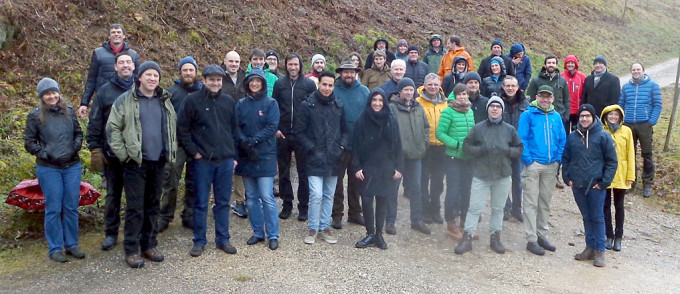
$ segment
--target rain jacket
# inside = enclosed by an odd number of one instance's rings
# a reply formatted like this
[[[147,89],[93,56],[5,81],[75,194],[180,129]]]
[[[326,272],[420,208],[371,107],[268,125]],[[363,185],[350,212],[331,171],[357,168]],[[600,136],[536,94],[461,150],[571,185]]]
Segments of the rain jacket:
[[[530,58],[526,53],[526,49],[522,43],[515,43],[511,46],[510,53],[505,55],[511,59],[518,53],[521,52],[525,52],[522,60],[520,64],[516,65],[516,76],[520,89],[524,91],[527,88],[532,75],[532,67],[531,63]]]
[[[432,98],[428,97],[425,92],[424,87],[419,87],[417,90],[418,98],[415,99],[422,105],[426,115],[428,122],[430,126],[429,131],[429,141],[430,145],[435,145],[440,146],[444,144],[436,138],[436,133],[440,120],[441,114],[448,106],[442,89],[438,92],[437,97]]]
[[[428,63],[429,73],[437,73],[439,69],[443,56],[448,52],[444,47],[444,43],[440,35],[432,35],[430,38],[430,44],[429,49],[424,55],[423,60],[427,65]],[[438,39],[441,41],[440,50],[436,51],[431,44],[433,39]]]
[[[586,78],[585,74],[578,71],[579,67],[579,63],[577,57],[573,55],[570,55],[565,58],[564,67],[564,72],[561,73],[561,75],[567,82],[567,88],[569,92],[570,96],[570,109],[569,114],[576,114],[580,106],[580,98],[582,95],[584,83]],[[566,64],[571,61],[575,63],[574,75],[572,75],[566,68]]]
[[[518,130],[519,135],[522,141],[524,148],[521,160],[524,165],[528,166],[535,162],[546,165],[555,162],[561,162],[566,140],[566,133],[561,118],[552,105],[547,112],[539,109],[537,101],[533,101],[525,112],[520,115]]]
[[[616,148],[616,152],[618,160],[618,164],[614,178],[611,184],[608,188],[623,189],[631,189],[631,185],[627,185],[626,181],[634,182],[636,180],[635,159],[635,144],[633,138],[632,132],[630,128],[620,123],[619,129],[615,132],[611,130],[610,125],[606,119],[607,113],[614,111],[619,111],[622,117],[624,117],[623,109],[618,105],[612,105],[605,108],[601,116],[601,120],[603,123],[604,130],[608,132],[612,137]]]
[[[278,78],[276,75],[271,73],[269,68],[269,64],[265,62],[263,67],[262,69],[264,72],[266,82],[267,86],[267,93],[266,93],[268,97],[272,97],[274,85]],[[246,77],[247,76],[251,73],[252,69],[252,65],[250,64],[249,64],[245,73]],[[229,78],[227,77],[227,79],[231,79]]]
[[[457,50],[449,51],[443,56],[439,69],[438,74],[441,80],[452,71],[453,63],[456,56],[461,56],[465,57],[468,61],[469,71],[474,71],[475,69],[473,60],[470,54],[465,50],[464,46],[460,46]]]

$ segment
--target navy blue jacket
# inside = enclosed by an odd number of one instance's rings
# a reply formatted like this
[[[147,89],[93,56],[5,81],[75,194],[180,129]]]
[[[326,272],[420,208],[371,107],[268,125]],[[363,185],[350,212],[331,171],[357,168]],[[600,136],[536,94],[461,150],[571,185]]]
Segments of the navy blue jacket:
[[[91,98],[96,91],[104,84],[110,80],[115,74],[114,63],[115,65],[115,56],[109,44],[109,41],[104,41],[101,47],[95,49],[92,55],[90,64],[88,70],[87,80],[84,92],[81,98],[80,105],[83,106],[88,106]],[[133,50],[125,43],[123,43],[123,51],[127,51],[132,56],[135,67],[134,73],[137,74],[137,69],[140,65],[137,53]]]
[[[94,149],[98,148],[102,149],[104,155],[108,158],[116,158],[115,154],[110,149],[105,131],[106,126],[112,106],[115,101],[119,96],[128,91],[132,84],[127,84],[115,74],[109,82],[100,87],[96,94],[89,113],[89,122],[87,128],[87,132],[86,139],[89,149]],[[134,76],[129,79],[135,80]]]
[[[277,172],[276,149],[276,143],[275,134],[278,128],[280,116],[278,104],[274,99],[266,96],[266,85],[262,85],[264,90],[254,94],[248,94],[236,104],[236,111],[238,123],[241,133],[236,143],[244,143],[254,145],[258,157],[256,161],[252,161],[242,154],[239,154],[239,160],[236,170],[236,174],[249,177],[274,177]],[[244,81],[244,87],[248,85],[249,78]]]
[[[418,61],[414,63],[410,61],[406,61],[406,71],[404,77],[410,78],[414,81],[416,89],[424,84],[425,76],[429,73],[429,69],[427,64],[421,61]]]
[[[604,130],[598,118],[594,118],[594,122],[588,130],[584,130],[579,127],[576,131],[572,132],[568,135],[567,140],[562,158],[562,170],[563,179],[565,183],[573,182],[573,186],[577,188],[592,188],[596,183],[603,189],[609,187],[613,180],[618,164],[617,159],[616,148],[613,140],[610,134]]]
[[[287,135],[292,133],[296,119],[295,118],[299,110],[300,105],[306,98],[310,94],[317,90],[315,82],[305,76],[299,76],[295,81],[291,80],[289,76],[284,76],[276,81],[273,89],[272,98],[276,100],[278,104],[280,113],[280,120],[278,128],[280,131]]]

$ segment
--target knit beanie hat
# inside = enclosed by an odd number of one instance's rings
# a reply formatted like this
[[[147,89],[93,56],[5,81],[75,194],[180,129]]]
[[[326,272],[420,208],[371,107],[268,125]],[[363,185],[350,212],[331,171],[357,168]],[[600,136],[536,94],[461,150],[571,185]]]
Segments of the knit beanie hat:
[[[412,51],[416,51],[419,52],[419,47],[415,45],[412,45],[408,47],[407,53]]]
[[[398,89],[398,92],[401,92],[402,89],[408,86],[410,86],[414,88],[415,91],[415,84],[413,80],[407,77],[404,77],[399,81],[397,85]]]
[[[159,65],[156,62],[152,61],[144,61],[140,66],[138,70],[138,76],[142,76],[145,71],[151,69],[153,69],[157,71],[159,75],[159,80],[161,76],[161,69]]]
[[[326,60],[325,57],[323,55],[319,54],[316,54],[312,57],[311,62],[312,67],[316,61],[319,60],[323,60],[325,64]]]
[[[220,66],[214,65],[207,65],[209,66],[205,67],[202,73],[203,76],[206,77],[213,75],[218,75],[224,77],[226,77],[226,72]]]
[[[593,64],[594,64],[598,62],[602,63],[606,66],[607,66],[607,62],[605,57],[601,55],[594,57]]]
[[[503,48],[503,46],[501,38],[497,38],[493,40],[491,44],[491,48],[492,50],[493,46],[498,45],[502,48]]]
[[[514,57],[517,54],[521,52],[525,51],[525,49],[522,43],[515,43],[511,46],[510,53],[510,57]]]
[[[182,58],[179,63],[178,69],[181,73],[181,69],[184,64],[188,63],[192,64],[195,68],[196,71],[198,71],[198,67],[196,62],[194,58],[191,56],[187,56],[183,58]],[[159,72],[160,74],[160,71]]]
[[[597,115],[595,114],[595,110],[593,106],[590,104],[582,104],[579,108],[578,112],[579,116],[582,111],[586,111],[590,112],[593,117],[593,119],[597,118]]]
[[[404,39],[400,39],[399,41],[398,39],[397,46],[397,47],[401,46],[405,46],[408,47],[408,44],[406,40]]]
[[[466,73],[463,80],[463,84],[467,84],[470,80],[477,80],[480,84],[482,80],[480,76],[477,72],[473,71],[469,71],[471,72]]]
[[[265,59],[270,56],[275,56],[278,62],[279,60],[280,62],[280,57],[278,53],[277,52],[273,50],[270,50],[265,53]]]
[[[486,110],[488,111],[489,106],[493,103],[498,103],[501,107],[503,111],[505,106],[503,101],[500,97],[496,96],[492,96],[489,100],[486,105]]]
[[[493,65],[495,63],[500,65],[501,64],[498,59],[494,58],[493,57],[490,63],[490,65]]]
[[[54,80],[50,78],[42,78],[37,85],[37,90],[38,96],[41,100],[43,96],[43,95],[50,91],[55,91],[61,94],[60,89],[60,88],[57,82]]]

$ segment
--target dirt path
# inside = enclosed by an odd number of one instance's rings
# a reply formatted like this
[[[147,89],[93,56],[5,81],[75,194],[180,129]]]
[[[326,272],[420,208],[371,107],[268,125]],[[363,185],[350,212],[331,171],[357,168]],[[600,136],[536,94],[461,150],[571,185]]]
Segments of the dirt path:
[[[658,64],[645,69],[645,72],[650,76],[652,80],[658,83],[661,88],[665,87],[674,83],[676,78],[678,62],[678,58],[674,58]],[[620,77],[620,82],[622,86],[632,78],[629,72],[627,75]]]

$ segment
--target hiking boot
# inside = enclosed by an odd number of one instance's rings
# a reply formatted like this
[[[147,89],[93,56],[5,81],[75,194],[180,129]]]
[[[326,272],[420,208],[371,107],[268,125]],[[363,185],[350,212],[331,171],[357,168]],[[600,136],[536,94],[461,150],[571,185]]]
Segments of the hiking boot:
[[[462,240],[463,236],[459,226],[457,225],[455,221],[450,221],[452,222],[448,222],[447,227],[447,232],[446,230],[447,235],[455,240]]]
[[[307,244],[311,244],[315,243],[316,238],[317,234],[317,231],[315,230],[309,230],[308,233],[307,237],[306,235],[303,241]]]
[[[247,218],[248,215],[247,210],[245,203],[233,203],[231,207],[234,214],[242,218]]]
[[[356,248],[361,248],[374,247],[375,245],[375,235],[371,234],[367,234],[362,240],[358,241],[355,245]]]
[[[49,254],[49,258],[54,261],[60,263],[64,263],[68,261],[66,256],[63,252],[59,251],[61,252],[57,252]]]
[[[331,227],[335,229],[342,229],[342,222],[341,218],[333,218],[331,222]]]
[[[87,256],[77,247],[72,249],[65,249],[66,255],[69,255],[77,259],[83,259]]]
[[[443,218],[441,216],[438,212],[433,215],[432,214],[432,219],[434,223],[441,224],[445,223],[444,222]]]
[[[613,238],[607,237],[605,243],[605,249],[610,250],[612,249],[613,241],[614,241]]]
[[[102,250],[106,250],[106,251],[110,250],[114,248],[117,242],[117,236],[106,236],[104,241],[102,242],[101,247]]]
[[[644,185],[643,188],[643,196],[644,198],[648,198],[651,197],[652,192],[652,188],[651,185]]]
[[[270,239],[268,243],[268,247],[270,250],[274,250],[278,249],[279,245],[278,239]]]
[[[411,224],[411,229],[415,230],[426,235],[430,235],[431,234],[431,230],[426,226],[424,222],[420,221],[422,222],[418,222]]]
[[[161,219],[158,222],[158,233],[162,233],[163,232],[169,228],[169,222],[165,220]]]
[[[536,242],[528,242],[526,246],[526,250],[536,255],[540,255],[541,256],[545,254],[545,252],[543,248]]]
[[[594,250],[593,259],[593,265],[597,267],[604,267],[605,265],[605,251]]]
[[[356,217],[349,217],[347,221],[350,223],[356,224],[361,226],[365,226],[365,222],[363,216],[360,215]]]
[[[235,254],[237,253],[237,249],[232,245],[231,245],[229,241],[227,241],[216,245],[217,249],[219,249],[223,251],[228,254]]]
[[[433,222],[433,220],[431,216],[427,214],[423,215],[422,219],[423,223],[428,224],[434,223]]]
[[[376,246],[377,247],[384,250],[388,248],[388,247],[384,239],[382,234],[376,234],[375,237],[374,242]]]
[[[142,268],[144,265],[144,261],[141,257],[140,255],[136,254],[134,255],[130,255],[125,257],[125,260],[128,266],[135,269]]]
[[[575,259],[581,261],[593,260],[593,257],[594,251],[592,248],[586,247],[583,252],[579,253],[574,256]]]
[[[511,216],[511,215],[510,211],[504,211],[503,217],[503,221],[507,221],[510,220]]]
[[[338,241],[338,239],[332,235],[330,229],[329,230],[328,228],[324,230],[319,232],[318,233],[317,237],[320,239],[325,241],[330,244],[336,244]]]
[[[162,262],[164,259],[164,255],[162,254],[154,248],[144,251],[142,254],[143,257],[155,262]]]
[[[539,245],[540,246],[546,250],[551,251],[556,251],[556,247],[549,242],[545,237],[541,236],[539,236],[537,242]]]
[[[305,210],[305,212],[300,211],[298,216],[297,219],[299,221],[303,222],[308,220],[308,214]]]
[[[265,240],[264,238],[260,238],[255,236],[251,236],[247,241],[247,245],[254,245],[261,242],[264,242]]]
[[[388,234],[392,235],[396,235],[397,233],[396,227],[395,224],[388,224],[386,225],[385,226],[385,232]]]
[[[490,245],[491,249],[497,253],[501,254],[505,254],[506,249],[502,243],[500,233],[498,230],[497,232],[496,232],[490,236]]]
[[[201,256],[204,250],[204,246],[196,245],[195,245],[190,249],[189,254],[190,256],[195,257]]]
[[[281,219],[286,219],[290,218],[290,217],[292,213],[292,207],[285,205],[284,205],[278,217]]]
[[[461,240],[454,250],[455,253],[460,255],[470,251],[472,250],[472,236],[469,232],[465,232],[462,237]]]

